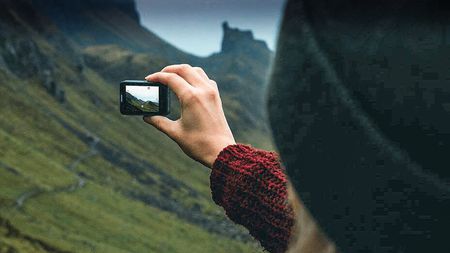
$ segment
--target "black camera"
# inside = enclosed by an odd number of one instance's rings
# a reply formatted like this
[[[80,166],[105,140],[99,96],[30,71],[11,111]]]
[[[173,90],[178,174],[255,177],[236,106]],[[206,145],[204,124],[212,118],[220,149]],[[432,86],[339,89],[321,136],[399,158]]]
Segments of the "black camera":
[[[155,83],[146,81],[134,80],[125,80],[120,83],[120,112],[124,115],[142,115],[147,116],[162,115],[164,116],[170,114],[170,103],[169,90],[167,86],[160,83]]]

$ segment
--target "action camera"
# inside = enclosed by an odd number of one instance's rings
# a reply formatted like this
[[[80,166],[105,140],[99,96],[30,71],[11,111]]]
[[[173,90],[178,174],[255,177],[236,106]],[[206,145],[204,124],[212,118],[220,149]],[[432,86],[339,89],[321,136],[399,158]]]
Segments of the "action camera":
[[[160,83],[155,83],[146,81],[134,80],[125,80],[120,83],[120,112],[124,115],[142,115],[147,116],[162,115],[164,116],[170,114],[170,105],[169,90],[167,86]]]

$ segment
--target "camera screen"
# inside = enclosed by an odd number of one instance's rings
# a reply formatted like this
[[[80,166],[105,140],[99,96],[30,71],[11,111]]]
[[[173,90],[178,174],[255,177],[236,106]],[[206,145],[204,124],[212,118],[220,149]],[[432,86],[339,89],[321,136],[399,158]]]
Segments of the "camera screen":
[[[126,103],[134,109],[141,112],[146,113],[155,113],[159,112],[159,86],[129,86],[127,85],[125,89],[126,93]]]

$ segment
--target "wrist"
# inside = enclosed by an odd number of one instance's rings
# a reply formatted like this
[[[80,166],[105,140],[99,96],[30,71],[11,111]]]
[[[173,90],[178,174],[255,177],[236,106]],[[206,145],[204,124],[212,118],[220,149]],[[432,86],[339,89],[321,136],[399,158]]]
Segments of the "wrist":
[[[225,140],[221,142],[216,143],[207,157],[204,165],[211,169],[213,168],[214,163],[222,151],[229,146],[234,145],[236,145],[236,143],[234,139],[230,140]]]

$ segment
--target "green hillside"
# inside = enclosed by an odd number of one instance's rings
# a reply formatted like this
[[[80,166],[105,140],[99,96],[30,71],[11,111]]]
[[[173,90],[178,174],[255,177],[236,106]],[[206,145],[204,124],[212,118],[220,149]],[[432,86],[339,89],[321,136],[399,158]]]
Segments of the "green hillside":
[[[0,13],[0,246],[0,252],[225,252],[260,252],[259,244],[249,237],[246,230],[228,221],[222,210],[212,202],[209,185],[209,171],[186,157],[171,140],[143,122],[141,118],[121,116],[118,110],[118,80],[130,78],[142,78],[151,71],[156,71],[173,60],[174,54],[181,58],[182,53],[172,52],[167,56],[124,48],[121,43],[104,45],[82,45],[72,38],[43,10],[42,0],[6,1]],[[239,140],[263,147],[271,146],[260,118],[244,120],[238,114],[244,110],[238,89],[223,89],[225,107]],[[232,80],[250,85],[254,78],[243,79],[230,71],[226,77],[217,71],[217,79]],[[212,59],[198,59],[189,57],[193,62],[214,69]],[[129,21],[134,30],[140,24]],[[148,43],[159,43],[154,39]]]
[[[159,104],[151,101],[143,101],[135,97],[129,93],[127,91],[126,95],[126,99],[127,105],[128,105],[134,110],[139,110],[139,111],[144,113],[147,112],[158,112],[159,110]]]

